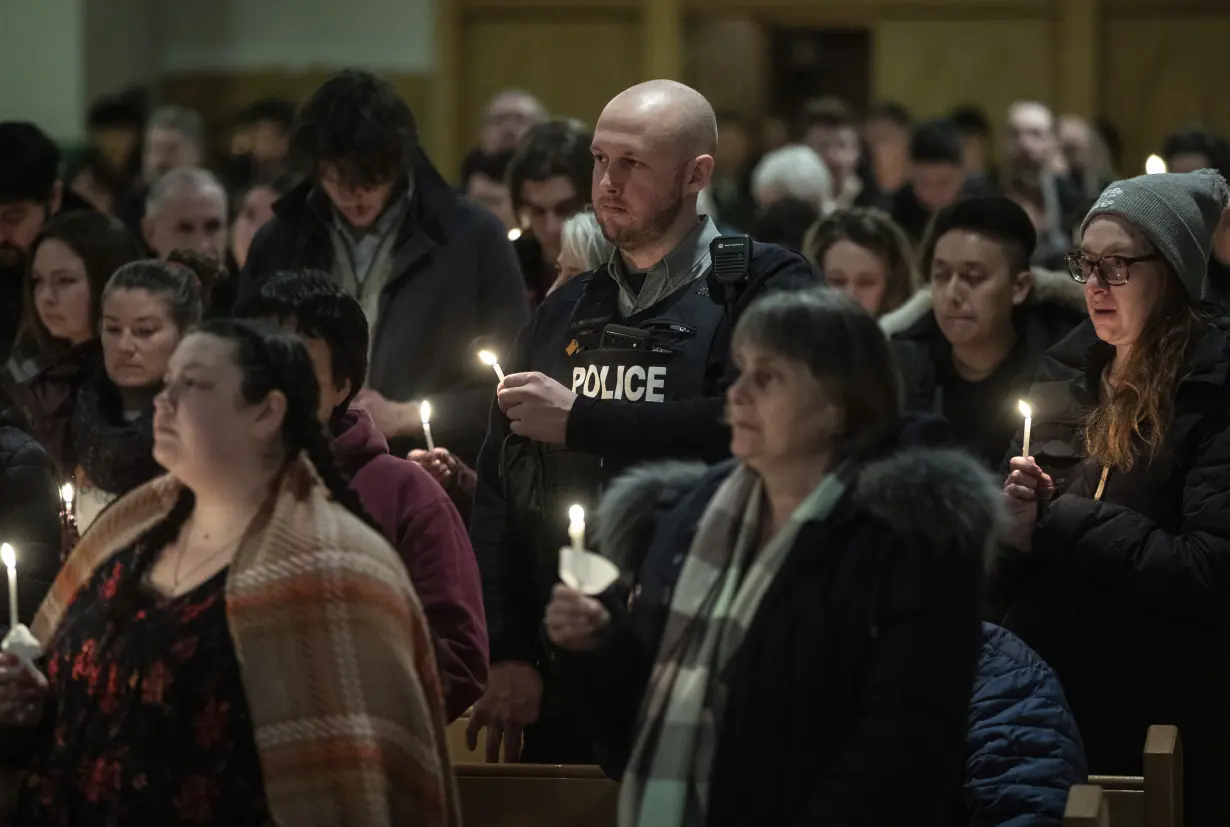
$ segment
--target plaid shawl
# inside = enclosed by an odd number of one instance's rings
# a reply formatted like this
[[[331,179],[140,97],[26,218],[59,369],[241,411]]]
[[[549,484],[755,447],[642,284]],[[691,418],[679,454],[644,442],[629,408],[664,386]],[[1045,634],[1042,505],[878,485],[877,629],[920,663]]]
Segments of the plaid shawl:
[[[401,561],[383,538],[333,501],[308,460],[300,456],[280,479],[271,517],[259,541],[246,546],[229,567],[226,588],[228,621],[251,711],[269,809],[278,824],[300,827],[452,827],[461,821],[447,748],[441,688],[425,618]],[[66,608],[97,567],[163,517],[171,508],[181,487],[165,475],[129,493],[100,516],[67,561],[35,618],[32,632],[48,649]]]
[[[759,554],[763,489],[759,476],[741,463],[720,487],[703,514],[675,589],[641,715],[641,721],[622,784],[619,805],[620,827],[698,827],[706,823],[710,770],[717,746],[726,688],[721,676],[734,658],[763,598],[776,577],[805,523],[825,519],[846,491],[839,473],[828,474]]]

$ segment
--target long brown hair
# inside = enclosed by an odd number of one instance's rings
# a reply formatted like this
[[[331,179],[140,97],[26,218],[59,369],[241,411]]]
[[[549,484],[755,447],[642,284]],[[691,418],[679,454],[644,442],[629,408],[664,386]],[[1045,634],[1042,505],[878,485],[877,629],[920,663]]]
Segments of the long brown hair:
[[[1206,321],[1186,293],[1179,279],[1172,272],[1164,272],[1163,295],[1114,382],[1105,383],[1101,401],[1087,416],[1083,427],[1086,455],[1100,464],[1121,471],[1130,471],[1138,455],[1153,457],[1161,447],[1173,419],[1175,390],[1191,348],[1204,328]]]

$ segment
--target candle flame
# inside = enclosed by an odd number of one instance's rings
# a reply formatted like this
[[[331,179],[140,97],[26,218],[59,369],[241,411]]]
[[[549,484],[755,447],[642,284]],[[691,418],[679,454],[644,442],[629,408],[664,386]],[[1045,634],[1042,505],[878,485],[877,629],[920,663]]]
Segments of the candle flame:
[[[61,499],[66,506],[71,506],[73,502],[75,493],[73,485],[70,483],[65,483],[60,490]]]
[[[430,402],[424,399],[420,406],[420,413],[421,421],[424,425],[429,424],[431,416],[432,410]]]
[[[491,366],[495,366],[498,362],[496,355],[490,351],[486,350],[483,350],[478,353],[478,358],[486,365]]]
[[[519,227],[508,230],[507,237],[509,241],[515,241],[522,236],[522,231]]]
[[[578,504],[573,504],[569,510],[569,518],[572,525],[576,526],[584,524],[585,518],[585,512],[583,507]]]
[[[1018,405],[1021,415],[1027,418],[1031,417],[1031,409],[1030,405],[1023,400],[1018,401]]]
[[[15,552],[11,545],[7,543],[3,543],[0,547],[0,559],[8,569],[14,569],[16,566]]]
[[[1145,163],[1145,170],[1147,174],[1156,174],[1165,173],[1169,170],[1164,159],[1154,154],[1149,156]]]

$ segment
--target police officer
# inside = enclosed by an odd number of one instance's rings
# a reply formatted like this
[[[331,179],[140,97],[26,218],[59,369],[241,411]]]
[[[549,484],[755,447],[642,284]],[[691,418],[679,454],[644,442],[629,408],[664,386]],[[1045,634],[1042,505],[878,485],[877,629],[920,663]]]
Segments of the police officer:
[[[609,264],[569,282],[546,298],[505,363],[512,371],[499,386],[479,464],[471,534],[482,573],[492,661],[487,692],[474,708],[468,735],[472,745],[487,727],[487,761],[497,761],[503,743],[505,760],[541,763],[593,763],[582,703],[553,689],[541,622],[552,585],[557,581],[558,549],[567,542],[567,515],[570,504],[594,505],[604,483],[627,466],[654,459],[689,458],[716,461],[728,455],[729,433],[723,422],[723,392],[730,379],[729,326],[739,309],[768,288],[810,286],[820,278],[799,255],[772,245],[753,245],[745,277],[733,296],[713,278],[709,245],[720,234],[695,205],[712,174],[717,138],[715,114],[705,97],[685,85],[660,79],[635,86],[616,96],[603,111],[593,136],[592,200],[602,231],[619,249]]]

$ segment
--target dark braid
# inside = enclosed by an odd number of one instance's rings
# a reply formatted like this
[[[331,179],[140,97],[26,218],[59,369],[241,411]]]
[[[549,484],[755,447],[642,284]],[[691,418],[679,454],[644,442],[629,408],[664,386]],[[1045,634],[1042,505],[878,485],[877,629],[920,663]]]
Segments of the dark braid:
[[[108,619],[115,624],[124,623],[137,613],[140,585],[157,556],[163,549],[177,540],[183,526],[193,510],[195,503],[195,494],[185,486],[180,492],[174,505],[168,514],[138,537],[132,544],[136,551],[133,568],[123,580],[108,609]]]
[[[299,417],[295,422],[287,421],[285,427],[292,442],[305,452],[334,500],[375,530],[383,535],[383,529],[365,509],[357,493],[350,487],[348,478],[341,470],[336,460],[332,443],[321,424],[312,412],[307,418]]]

